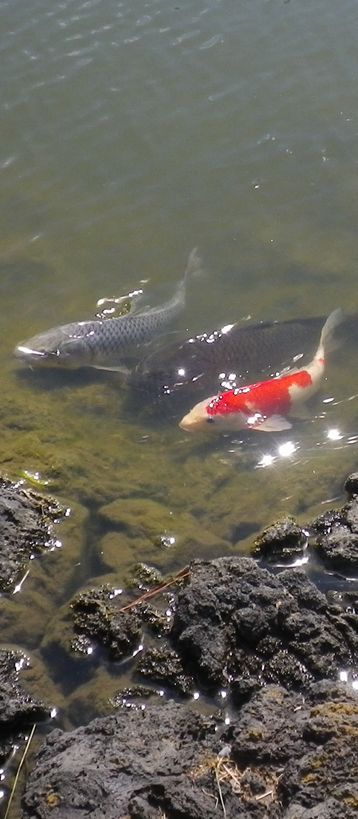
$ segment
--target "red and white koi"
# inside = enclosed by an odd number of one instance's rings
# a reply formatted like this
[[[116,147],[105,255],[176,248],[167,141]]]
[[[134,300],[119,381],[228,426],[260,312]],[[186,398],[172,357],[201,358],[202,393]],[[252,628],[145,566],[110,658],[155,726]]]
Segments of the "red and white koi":
[[[265,432],[277,431],[289,429],[293,426],[286,416],[312,396],[318,389],[324,374],[326,352],[332,340],[335,328],[343,320],[343,312],[337,308],[327,319],[322,330],[317,350],[310,364],[301,369],[294,369],[268,380],[224,392],[200,402],[181,420],[179,426],[186,431],[193,431],[204,428],[208,424],[219,431],[233,431],[247,429]]]

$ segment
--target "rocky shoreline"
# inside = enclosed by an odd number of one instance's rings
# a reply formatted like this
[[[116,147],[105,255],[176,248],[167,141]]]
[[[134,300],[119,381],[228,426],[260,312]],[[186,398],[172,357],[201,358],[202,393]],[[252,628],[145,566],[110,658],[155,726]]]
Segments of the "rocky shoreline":
[[[351,474],[344,485],[349,498],[340,510],[332,510],[300,527],[291,517],[270,526],[252,545],[252,557],[235,556],[193,561],[173,578],[161,578],[142,568],[140,592],[129,589],[122,595],[108,583],[76,594],[60,614],[61,656],[69,664],[79,662],[96,646],[101,661],[116,669],[131,660],[132,686],[120,689],[112,700],[111,713],[71,730],[51,730],[41,745],[25,783],[21,811],[22,819],[56,817],[110,819],[175,819],[277,817],[311,819],[355,816],[358,806],[356,786],[358,771],[358,625],[356,585],[344,579],[357,577],[358,551],[358,474]],[[4,479],[0,487],[0,585],[6,593],[14,590],[33,555],[51,547],[52,525],[62,512],[58,506]],[[19,677],[26,658],[4,646],[0,651],[0,762],[5,763],[14,742],[19,742],[34,722],[47,721],[51,705],[42,703],[23,691]],[[326,578],[323,588],[317,580],[317,565]]]

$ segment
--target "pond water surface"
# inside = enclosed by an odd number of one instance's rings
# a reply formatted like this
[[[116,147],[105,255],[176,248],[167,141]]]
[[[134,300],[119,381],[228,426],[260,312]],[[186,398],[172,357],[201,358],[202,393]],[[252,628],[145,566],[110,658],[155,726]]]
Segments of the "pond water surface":
[[[34,692],[56,703],[67,726],[106,710],[107,697],[121,684],[121,668],[114,669],[91,657],[69,667],[60,649],[65,627],[61,609],[76,591],[93,581],[122,586],[134,562],[145,561],[164,572],[179,571],[194,556],[211,557],[245,551],[258,531],[284,512],[296,515],[301,523],[343,500],[343,480],[356,465],[358,435],[356,346],[352,340],[331,356],[323,388],[311,404],[308,421],[280,435],[193,437],[180,430],[170,414],[153,420],[143,412],[143,398],[126,402],[126,387],[118,374],[91,372],[60,376],[23,371],[11,356],[15,343],[51,326],[94,316],[97,300],[143,287],[149,303],[158,305],[173,293],[192,247],[198,246],[204,263],[201,273],[189,282],[186,308],[174,328],[186,336],[251,316],[254,321],[325,315],[339,305],[348,312],[357,312],[357,195],[358,191],[357,32],[358,14],[356,0],[239,0],[123,0],[10,0],[1,2],[0,284],[1,328],[0,469],[12,478],[36,473],[72,513],[57,531],[61,546],[31,564],[31,573],[17,598],[3,599],[3,640],[26,649],[34,663],[28,681]]]

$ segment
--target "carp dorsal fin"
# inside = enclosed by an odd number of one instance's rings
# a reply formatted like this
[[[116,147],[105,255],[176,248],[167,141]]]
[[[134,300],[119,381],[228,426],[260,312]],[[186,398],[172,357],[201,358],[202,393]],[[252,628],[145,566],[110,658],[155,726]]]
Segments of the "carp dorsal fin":
[[[110,320],[114,318],[119,318],[128,315],[130,315],[150,309],[148,305],[143,305],[144,294],[142,289],[137,289],[125,295],[117,297],[103,297],[98,300],[96,306],[98,309],[94,317],[103,320]]]

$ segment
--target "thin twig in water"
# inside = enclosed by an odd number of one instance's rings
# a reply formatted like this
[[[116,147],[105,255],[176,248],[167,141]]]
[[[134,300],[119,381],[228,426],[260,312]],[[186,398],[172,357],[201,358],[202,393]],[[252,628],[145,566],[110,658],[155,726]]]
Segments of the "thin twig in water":
[[[20,760],[14,780],[9,799],[6,811],[3,819],[7,819],[10,809],[16,788],[20,773],[26,757],[34,734],[38,724],[34,723],[26,744],[24,751]]]
[[[175,584],[180,580],[189,576],[190,572],[188,567],[185,567],[172,578],[168,581],[159,585],[152,589],[146,592],[138,598],[125,605],[118,609],[118,613],[128,610],[150,598],[158,594],[167,588]]]
[[[215,775],[216,783],[218,790],[220,802],[222,808],[224,819],[226,819],[226,809],[224,801],[220,782],[219,775],[219,771],[221,760],[219,760],[215,768]]]

